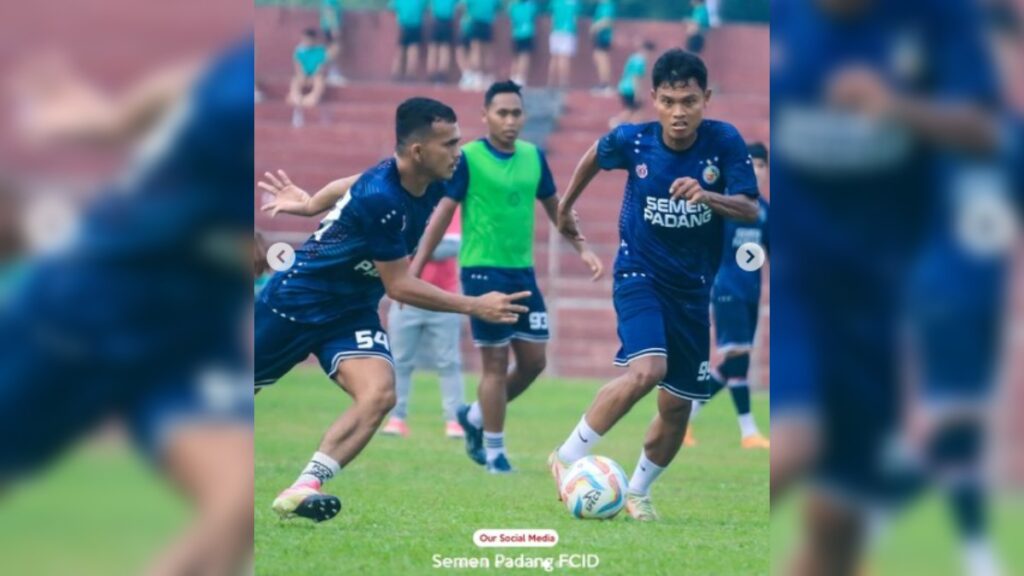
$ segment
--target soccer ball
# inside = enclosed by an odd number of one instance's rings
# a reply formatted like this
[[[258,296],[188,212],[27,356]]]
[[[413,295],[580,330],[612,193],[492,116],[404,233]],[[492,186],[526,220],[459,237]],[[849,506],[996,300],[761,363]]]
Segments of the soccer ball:
[[[621,467],[615,462],[608,458],[600,456],[588,456],[577,461],[568,468],[562,479],[561,490],[563,501],[572,515],[577,518],[606,519],[614,517],[624,506],[627,487],[627,478]]]

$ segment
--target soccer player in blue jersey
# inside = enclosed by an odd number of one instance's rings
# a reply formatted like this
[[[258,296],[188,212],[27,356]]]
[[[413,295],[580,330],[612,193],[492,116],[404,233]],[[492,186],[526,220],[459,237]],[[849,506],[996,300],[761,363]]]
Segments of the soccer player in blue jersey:
[[[760,433],[750,407],[750,392],[747,376],[760,308],[761,288],[761,270],[748,271],[740,268],[735,257],[741,246],[748,242],[760,245],[767,253],[768,241],[768,204],[762,196],[759,200],[759,216],[755,223],[726,222],[722,261],[712,291],[717,347],[724,360],[711,371],[713,380],[712,397],[727,386],[737,412],[741,433],[741,447],[748,449],[768,449],[771,442]],[[767,185],[768,171],[768,150],[759,142],[748,147],[760,191]],[[696,418],[698,411],[711,399],[694,403],[691,422]],[[693,446],[696,442],[688,431],[685,443]]]
[[[585,456],[636,402],[658,387],[658,412],[650,427],[627,493],[627,511],[633,518],[644,522],[658,519],[649,494],[650,486],[674,458],[682,444],[693,401],[706,400],[711,393],[709,308],[711,285],[719,266],[725,218],[754,222],[758,216],[758,189],[746,145],[737,130],[728,123],[704,118],[704,110],[711,96],[705,64],[699,57],[676,48],[663,54],[653,66],[651,97],[658,116],[657,122],[619,126],[590,148],[579,163],[557,212],[560,232],[573,242],[582,239],[572,207],[599,170],[627,170],[628,176],[620,219],[620,246],[615,264],[613,298],[622,345],[615,359],[616,365],[628,367],[628,372],[605,385],[564,443],[548,457],[557,484],[568,465]]]
[[[447,292],[413,276],[409,271],[409,257],[418,244],[430,215],[444,193],[444,180],[451,178],[458,162],[460,133],[454,111],[437,100],[416,97],[403,102],[396,111],[396,154],[364,172],[345,195],[344,181],[334,182],[308,201],[315,205],[324,198],[337,201],[318,229],[296,252],[294,265],[272,277],[255,306],[255,389],[271,385],[311,354],[316,355],[325,373],[353,398],[353,404],[329,427],[311,460],[294,483],[277,497],[271,507],[283,517],[298,515],[318,522],[332,518],[341,509],[338,497],[321,493],[321,486],[359,455],[396,401],[394,370],[388,338],[379,321],[378,305],[385,292],[395,301],[424,309],[467,314],[489,322],[514,323],[528,309],[511,302],[530,296],[529,291],[508,295],[493,291],[473,298]],[[279,178],[269,174],[260,187],[290,197],[303,197],[282,172]]]
[[[249,37],[205,63],[190,62],[158,70],[118,94],[105,95],[67,67],[36,66],[16,83],[33,98],[22,126],[33,141],[49,143],[143,143],[144,154],[84,210],[72,243],[58,252],[28,262],[5,306],[0,306],[0,484],[0,491],[42,469],[75,441],[111,417],[122,417],[141,451],[197,508],[196,518],[150,569],[160,574],[224,574],[242,571],[252,548],[252,401],[243,331],[251,290],[253,103],[252,97],[254,50]]]

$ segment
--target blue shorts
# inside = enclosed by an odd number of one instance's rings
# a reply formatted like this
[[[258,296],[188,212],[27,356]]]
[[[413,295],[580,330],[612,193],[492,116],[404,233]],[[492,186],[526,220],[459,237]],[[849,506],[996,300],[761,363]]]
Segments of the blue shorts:
[[[86,339],[43,326],[36,320],[9,317],[0,319],[0,367],[0,437],[7,439],[0,444],[0,482],[37,470],[98,425],[110,418],[126,419],[137,446],[151,459],[158,460],[170,435],[182,425],[205,422],[227,422],[252,427],[252,395],[247,382],[252,378],[243,355],[228,342],[189,358],[169,353],[125,360],[124,356],[92,348],[95,342],[119,339],[132,340],[131,334],[91,333]]]
[[[316,355],[324,372],[332,379],[341,361],[352,358],[379,357],[393,364],[388,337],[381,325],[377,310],[369,308],[349,314],[342,320],[324,325],[308,324],[295,321],[277,312],[264,302],[256,301],[254,315],[255,370],[254,381],[256,389],[273,384],[311,354]]]
[[[654,355],[667,357],[667,374],[659,387],[676,396],[692,400],[705,400],[711,396],[711,376],[709,370],[710,333],[708,304],[706,300],[680,298],[655,285],[654,280],[644,273],[616,273],[613,295],[613,301],[618,321],[618,330],[621,346],[615,358],[615,366],[626,366],[637,358]]]
[[[773,270],[772,313],[786,320],[773,327],[771,416],[774,427],[789,420],[808,419],[816,424],[820,440],[819,458],[812,473],[816,482],[843,497],[862,502],[885,504],[901,498],[901,478],[889,460],[900,429],[902,398],[899,376],[900,280],[884,281],[851,267],[815,277],[787,278]]]
[[[529,312],[521,315],[517,324],[495,324],[471,317],[471,328],[474,344],[478,347],[491,347],[508,345],[512,340],[521,340],[531,342],[548,342],[549,336],[548,318],[544,300],[536,281],[533,268],[514,269],[485,267],[470,267],[461,269],[461,281],[464,294],[468,296],[480,296],[493,291],[509,294],[522,291],[532,292],[531,297],[515,302],[529,308]]]
[[[752,347],[757,325],[759,313],[759,302],[744,299],[731,294],[714,294],[712,300],[716,334],[716,344],[719,352],[726,352],[732,350],[741,350],[749,352]]]

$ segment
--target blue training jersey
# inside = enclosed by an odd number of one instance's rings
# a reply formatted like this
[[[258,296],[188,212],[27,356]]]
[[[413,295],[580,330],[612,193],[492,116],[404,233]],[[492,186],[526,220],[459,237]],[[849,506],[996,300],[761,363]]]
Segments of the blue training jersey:
[[[138,358],[149,354],[186,355],[209,340],[224,340],[237,328],[238,314],[243,310],[251,274],[247,259],[237,257],[240,243],[252,237],[253,164],[252,95],[254,48],[249,36],[212,58],[190,88],[149,134],[129,168],[83,212],[75,240],[63,251],[34,262],[12,298],[10,309],[38,322],[59,327],[71,342],[80,339],[88,344],[89,353],[98,357]]]
[[[260,299],[278,313],[299,322],[317,324],[333,322],[357,310],[375,309],[386,291],[373,261],[392,261],[410,256],[414,252],[425,229],[430,215],[444,194],[445,184],[441,182],[432,183],[421,197],[415,197],[402,187],[396,161],[392,158],[383,161],[366,171],[323,220],[320,227],[296,252],[295,264],[288,270],[276,273],[261,293]]]
[[[789,262],[807,273],[793,281],[805,287],[808,276],[825,278],[824,270],[855,271],[856,277],[891,283],[907,270],[907,264],[931,217],[939,162],[935,154],[897,121],[869,119],[844,112],[826,102],[831,84],[843,69],[866,68],[874,71],[896,92],[933,101],[986,103],[996,100],[994,78],[979,31],[982,27],[970,0],[910,0],[869,3],[864,13],[842,19],[800,0],[778,0],[772,4],[772,65],[771,76],[772,170],[773,186],[782,192],[773,199],[776,209],[773,244],[779,257],[773,270],[773,283],[789,277]]]
[[[769,204],[762,196],[759,200],[759,214],[756,222],[746,223],[727,219],[724,226],[723,258],[716,277],[713,290],[716,295],[730,295],[745,302],[756,302],[760,301],[761,283],[761,270],[746,271],[738,266],[735,255],[740,246],[749,242],[761,245],[767,254],[769,247]]]
[[[670,187],[677,178],[693,177],[708,191],[757,197],[758,191],[751,161],[744,140],[733,126],[725,122],[705,119],[698,128],[696,142],[686,151],[674,151],[663,143],[661,125],[656,122],[621,126],[606,135],[598,143],[597,162],[603,170],[621,169],[629,171],[619,220],[620,245],[615,264],[615,274],[643,273],[652,277],[660,286],[707,299],[720,260],[724,219],[705,205],[670,199]]]

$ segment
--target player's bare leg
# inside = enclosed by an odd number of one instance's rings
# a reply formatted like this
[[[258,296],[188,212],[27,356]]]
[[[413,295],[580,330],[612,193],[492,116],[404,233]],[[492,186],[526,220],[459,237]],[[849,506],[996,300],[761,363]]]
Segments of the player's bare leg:
[[[816,456],[818,431],[809,418],[790,416],[776,419],[773,423],[772,433],[776,440],[775,447],[770,454],[770,499],[773,505],[786,494],[794,483],[804,476],[810,469]]]
[[[692,406],[691,400],[678,397],[664,390],[658,390],[658,410],[647,432],[642,453],[636,468],[630,480],[626,508],[632,518],[642,521],[656,520],[657,516],[649,495],[649,487],[672,461],[682,446]]]
[[[791,573],[797,576],[851,576],[858,573],[863,546],[864,524],[862,514],[850,504],[840,502],[818,491],[810,491],[804,515],[804,538]]]
[[[556,482],[556,486],[560,486],[561,477],[566,468],[577,460],[586,456],[593,447],[636,403],[663,381],[667,371],[667,361],[665,357],[652,355],[634,359],[630,362],[627,372],[611,381],[601,388],[586,413],[562,445],[548,457],[549,468]]]
[[[507,392],[506,385],[508,377],[509,346],[481,347],[482,374],[478,389],[478,400],[483,422],[483,438],[486,462],[488,471],[498,473],[510,472],[511,468],[508,463],[504,448],[504,427],[507,402]]]
[[[340,387],[352,397],[354,402],[327,430],[313,458],[290,488],[281,493],[273,504],[274,510],[283,517],[295,515],[305,517],[318,522],[330,519],[340,511],[340,501],[334,496],[321,493],[320,488],[358,455],[368,443],[384,418],[396,403],[394,372],[390,363],[380,358],[353,358],[340,362],[335,378]]]
[[[506,383],[507,401],[510,402],[526,391],[529,387],[540,375],[546,367],[546,343],[540,342],[529,342],[521,340],[513,340],[511,344],[514,360],[514,365],[508,373]]]
[[[432,81],[436,77],[438,70],[438,60],[439,44],[432,42],[427,45],[426,66],[426,72],[428,79]]]
[[[413,44],[406,49],[406,75],[411,78],[415,77],[418,71],[418,67],[420,55],[420,49],[418,44]]]
[[[154,576],[189,574],[233,574],[241,572],[251,557],[253,532],[253,434],[251,424],[210,424],[185,425],[174,432],[168,443],[163,460],[163,467],[168,477],[196,506],[196,516],[183,533],[153,562],[147,573]]]

